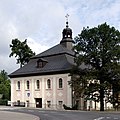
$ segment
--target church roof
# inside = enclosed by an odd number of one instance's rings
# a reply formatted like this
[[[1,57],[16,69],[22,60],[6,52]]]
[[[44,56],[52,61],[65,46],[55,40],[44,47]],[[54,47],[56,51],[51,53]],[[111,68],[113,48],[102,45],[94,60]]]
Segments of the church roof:
[[[70,71],[75,64],[74,63],[74,53],[73,51],[66,48],[60,44],[59,44],[55,46],[35,56],[31,58],[29,62],[21,68],[17,70],[9,75],[11,78],[18,77],[32,76],[39,75],[53,74],[66,73],[70,72]],[[40,58],[43,61],[47,61],[45,65],[42,67],[37,67],[37,62]]]
[[[64,54],[62,53],[67,54],[74,56],[74,52],[73,51],[68,49],[65,47],[64,47],[60,44],[59,44],[55,46],[37,55],[32,58],[42,57],[51,56],[59,54]]]

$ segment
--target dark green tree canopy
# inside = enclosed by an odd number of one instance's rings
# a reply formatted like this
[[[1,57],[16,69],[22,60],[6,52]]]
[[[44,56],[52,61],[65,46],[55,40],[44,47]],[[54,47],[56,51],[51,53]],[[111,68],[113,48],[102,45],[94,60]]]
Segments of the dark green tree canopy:
[[[74,48],[77,53],[79,53],[79,58],[81,57],[83,58],[78,60],[83,60],[84,57],[84,61],[86,64],[90,64],[93,67],[97,69],[99,69],[103,67],[111,65],[109,66],[111,67],[114,63],[114,65],[119,62],[120,58],[120,32],[113,27],[111,27],[105,23],[103,24],[98,26],[91,29],[89,29],[89,27],[83,29],[81,33],[75,38],[76,44]]]
[[[93,79],[95,79],[99,80],[100,85],[99,86],[100,100],[101,106],[100,110],[104,110],[104,103],[103,103],[105,91],[106,88],[108,83],[113,83],[110,81],[116,78],[119,78],[120,74],[120,32],[113,27],[111,27],[105,23],[103,24],[102,24],[97,27],[91,28],[91,29],[88,27],[83,29],[81,33],[75,39],[75,43],[74,50],[76,53],[76,57],[75,61],[78,66],[82,63],[84,63],[87,65],[91,66],[91,69],[89,70],[93,75]]]
[[[10,100],[10,79],[8,77],[7,72],[4,71],[6,70],[1,70],[0,75],[0,94],[4,95],[3,96],[2,99],[5,99]]]
[[[20,68],[21,67],[25,64],[29,62],[30,58],[34,55],[36,54],[30,49],[30,48],[27,44],[27,38],[25,41],[21,42],[21,41],[17,39],[13,39],[11,45],[10,43],[11,52],[9,56],[10,57],[15,55],[16,58],[17,56],[17,64],[20,64]]]

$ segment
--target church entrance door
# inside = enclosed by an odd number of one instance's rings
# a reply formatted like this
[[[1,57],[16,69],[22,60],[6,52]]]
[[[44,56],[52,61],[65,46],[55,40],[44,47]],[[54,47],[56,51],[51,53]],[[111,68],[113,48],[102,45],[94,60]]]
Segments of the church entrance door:
[[[42,108],[42,98],[35,98],[36,102],[36,108]]]

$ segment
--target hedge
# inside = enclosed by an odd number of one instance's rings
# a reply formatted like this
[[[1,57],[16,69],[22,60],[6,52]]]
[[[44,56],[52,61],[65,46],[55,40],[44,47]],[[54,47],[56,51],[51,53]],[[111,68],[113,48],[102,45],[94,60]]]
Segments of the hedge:
[[[7,105],[7,100],[5,99],[0,99],[0,105]]]

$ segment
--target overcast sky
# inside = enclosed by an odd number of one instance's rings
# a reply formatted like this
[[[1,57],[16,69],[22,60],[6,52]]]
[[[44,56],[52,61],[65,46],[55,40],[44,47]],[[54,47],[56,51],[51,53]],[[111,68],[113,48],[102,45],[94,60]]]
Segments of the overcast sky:
[[[105,22],[111,26],[113,26],[117,29],[120,30],[120,0],[0,0],[0,70],[4,70],[9,73],[13,72],[15,70],[20,66],[16,65],[16,61],[15,57],[9,58],[10,51],[11,53],[10,48],[9,46],[12,40],[13,39],[17,38],[22,41],[26,39],[28,39],[28,44],[33,51],[37,54],[59,43],[62,38],[62,31],[65,26],[65,16],[68,12],[69,16],[69,27],[72,28],[73,32],[73,37],[77,36],[79,34],[83,27],[88,27],[86,26],[94,27],[99,25]]]

